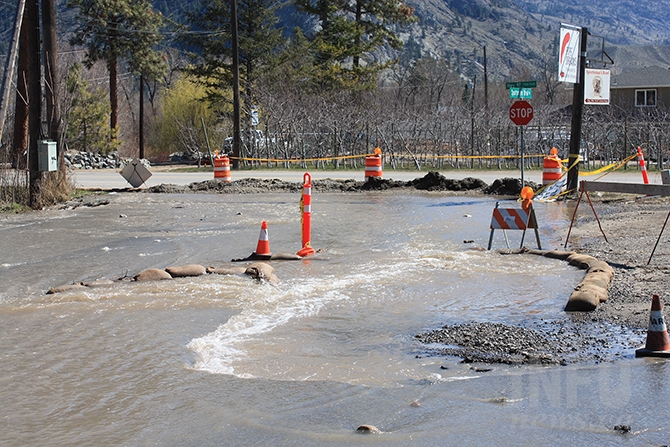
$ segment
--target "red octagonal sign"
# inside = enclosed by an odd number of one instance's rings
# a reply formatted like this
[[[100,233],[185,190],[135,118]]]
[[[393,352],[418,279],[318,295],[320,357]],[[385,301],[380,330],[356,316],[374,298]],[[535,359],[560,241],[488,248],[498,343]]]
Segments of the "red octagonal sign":
[[[532,120],[534,111],[531,104],[524,100],[519,100],[512,104],[509,110],[510,119],[518,126],[525,126]]]

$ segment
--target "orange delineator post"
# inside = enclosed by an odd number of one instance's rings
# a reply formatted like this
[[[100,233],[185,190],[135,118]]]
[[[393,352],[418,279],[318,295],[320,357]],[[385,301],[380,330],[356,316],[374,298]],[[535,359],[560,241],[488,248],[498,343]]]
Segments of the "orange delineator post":
[[[644,184],[649,184],[649,182],[647,170],[645,162],[643,153],[641,147],[637,148],[638,159],[642,173],[643,179]]]
[[[315,253],[315,251],[311,246],[311,191],[312,185],[311,176],[309,173],[305,173],[303,177],[303,191],[300,202],[301,216],[302,248],[302,249],[297,252],[297,255],[303,257],[311,255]]]

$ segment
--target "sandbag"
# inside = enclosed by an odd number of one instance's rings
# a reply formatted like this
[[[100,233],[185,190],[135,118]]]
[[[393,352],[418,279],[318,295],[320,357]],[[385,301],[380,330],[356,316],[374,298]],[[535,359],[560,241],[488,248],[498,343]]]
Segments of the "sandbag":
[[[257,262],[250,265],[246,268],[244,273],[250,276],[255,279],[260,280],[265,279],[270,280],[274,272],[274,268],[270,265],[266,263],[262,262]]]
[[[165,280],[172,279],[172,277],[167,271],[155,268],[150,268],[139,273],[133,277],[133,280],[138,281],[146,281]]]
[[[112,280],[106,279],[98,279],[100,280],[96,280],[83,284],[87,287],[92,287],[90,288],[99,287],[110,286],[116,283]]]
[[[529,250],[525,247],[523,247],[518,249],[514,248],[500,249],[496,250],[496,252],[502,255],[508,255],[527,254]]]
[[[605,273],[609,275],[611,280],[614,276],[615,271],[608,263],[604,261],[597,260],[591,263],[587,273],[592,273],[601,272]]]
[[[199,276],[203,275],[207,273],[205,267],[195,264],[187,264],[189,265],[167,267],[165,270],[167,272],[174,278],[179,277],[190,277]]]
[[[546,252],[545,250],[533,249],[527,249],[526,253],[531,254],[542,256],[545,256]]]
[[[609,287],[611,280],[612,279],[608,273],[604,272],[587,272],[582,281],[582,283],[589,283],[594,284],[607,290]]]
[[[46,293],[47,294],[53,294],[65,292],[77,289],[85,288],[84,284],[80,282],[81,283],[69,284],[63,285],[55,287],[51,287]]]
[[[565,260],[570,256],[576,254],[575,252],[562,251],[558,250],[550,250],[545,252],[544,251],[544,256],[550,258],[554,259]]]
[[[592,291],[586,290],[574,290],[570,296],[564,310],[567,311],[591,311],[595,310],[600,301],[599,297],[595,295]]]
[[[245,267],[220,268],[216,268],[211,266],[206,269],[207,273],[213,274],[226,275],[241,275],[245,273],[246,269]]]
[[[300,260],[303,258],[302,257],[296,254],[286,253],[279,253],[271,255],[270,259],[273,260]]]
[[[577,267],[581,269],[588,269],[591,263],[598,261],[594,257],[587,255],[580,254],[574,253],[565,259],[568,263],[570,265]]]
[[[575,286],[575,291],[587,292],[592,294],[598,299],[598,303],[607,301],[608,297],[608,292],[606,288],[601,287],[596,284],[586,281],[582,281],[576,288]]]

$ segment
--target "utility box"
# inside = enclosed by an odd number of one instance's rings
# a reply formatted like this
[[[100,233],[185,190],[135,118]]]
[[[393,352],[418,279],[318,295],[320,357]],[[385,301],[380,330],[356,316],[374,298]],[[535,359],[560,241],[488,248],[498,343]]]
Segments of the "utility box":
[[[38,142],[38,167],[39,171],[44,172],[58,171],[57,154],[57,145],[55,141],[43,140]]]
[[[661,172],[662,184],[666,185],[670,184],[670,170],[662,170]]]

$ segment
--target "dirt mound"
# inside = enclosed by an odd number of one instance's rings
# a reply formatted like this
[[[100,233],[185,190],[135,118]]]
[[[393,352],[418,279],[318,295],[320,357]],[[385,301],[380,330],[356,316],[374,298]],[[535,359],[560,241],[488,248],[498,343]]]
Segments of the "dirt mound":
[[[313,181],[313,190],[320,192],[349,192],[413,190],[426,191],[451,191],[455,192],[476,191],[488,194],[505,195],[518,195],[521,190],[521,182],[517,179],[507,179],[497,180],[489,187],[483,180],[469,177],[461,180],[449,179],[437,172],[431,171],[423,177],[407,182],[372,177],[365,181],[325,179]],[[245,194],[269,192],[301,192],[303,183],[297,182],[289,182],[276,179],[242,179],[231,182],[221,182],[215,179],[206,181],[192,183],[186,186],[181,186],[170,184],[163,184],[151,187],[144,191],[151,193],[200,193]],[[530,184],[534,189],[537,185]]]
[[[492,184],[484,189],[484,194],[499,195],[519,195],[523,186],[520,179],[516,178],[504,178],[495,180]],[[542,186],[532,182],[526,182],[526,186],[530,186],[535,192]]]

